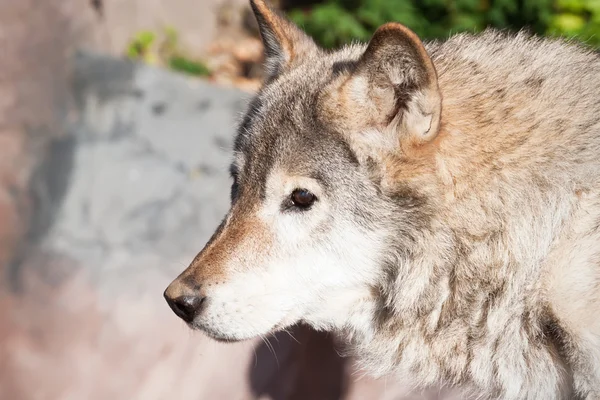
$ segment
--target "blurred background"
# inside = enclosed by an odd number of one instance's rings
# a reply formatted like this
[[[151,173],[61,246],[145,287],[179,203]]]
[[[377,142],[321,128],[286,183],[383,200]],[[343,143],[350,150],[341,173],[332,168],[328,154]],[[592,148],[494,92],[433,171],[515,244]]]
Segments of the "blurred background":
[[[167,307],[161,294],[171,280],[181,272],[202,247],[228,208],[229,180],[227,170],[236,123],[262,78],[262,48],[247,0],[0,0],[0,400],[179,399],[449,399],[457,395],[441,390],[414,394],[393,380],[372,380],[353,370],[351,360],[338,357],[333,338],[302,327],[264,341],[222,345],[190,331]],[[273,2],[326,48],[357,40],[367,40],[376,27],[390,20],[405,23],[425,39],[443,38],[458,31],[477,31],[489,26],[515,30],[524,28],[541,35],[574,37],[592,46],[600,45],[600,0],[282,0]]]

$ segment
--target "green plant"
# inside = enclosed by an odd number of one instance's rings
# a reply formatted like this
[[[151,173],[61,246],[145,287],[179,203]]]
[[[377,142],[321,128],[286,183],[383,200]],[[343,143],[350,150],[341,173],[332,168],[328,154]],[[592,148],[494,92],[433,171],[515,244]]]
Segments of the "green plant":
[[[127,47],[126,55],[131,59],[142,61],[151,64],[156,64],[161,65],[176,71],[195,76],[206,76],[210,75],[210,71],[206,65],[202,62],[186,55],[179,45],[178,33],[173,27],[165,27],[159,36],[152,31],[142,31],[135,35]]]
[[[200,76],[206,76],[210,75],[210,71],[206,65],[200,62],[189,59],[182,56],[175,55],[169,58],[169,67],[174,70],[191,75]]]
[[[130,42],[127,48],[127,54],[129,58],[136,59],[140,59],[150,63],[152,54],[151,49],[156,40],[156,36],[153,32],[147,31],[142,31],[135,35],[133,39]]]
[[[600,46],[600,0],[326,0],[307,9],[294,9],[289,12],[290,18],[303,28],[323,46],[327,48],[335,47],[354,40],[366,41],[377,27],[386,22],[393,21],[400,22],[408,26],[424,39],[444,38],[453,33],[464,31],[478,32],[489,26],[503,29],[518,30],[524,28],[538,34],[560,36],[574,37],[596,46]]]
[[[548,28],[547,33],[551,35],[558,35],[576,38],[584,41],[589,44],[597,47],[600,46],[600,0],[558,0],[556,6],[558,12],[551,20]]]

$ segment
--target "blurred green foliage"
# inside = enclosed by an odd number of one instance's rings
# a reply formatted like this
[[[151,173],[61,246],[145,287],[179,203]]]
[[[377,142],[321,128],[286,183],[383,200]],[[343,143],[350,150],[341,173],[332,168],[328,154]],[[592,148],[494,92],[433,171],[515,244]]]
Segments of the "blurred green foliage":
[[[206,76],[210,75],[210,71],[205,64],[197,61],[192,60],[182,56],[178,55],[179,56],[174,56],[169,59],[169,64],[168,64],[171,69],[191,75],[200,76]]]
[[[127,47],[126,54],[130,59],[142,61],[146,63],[165,66],[176,71],[196,76],[206,76],[210,75],[210,71],[202,61],[193,59],[184,54],[179,45],[178,34],[174,28],[170,27],[165,27],[161,34],[157,34],[151,31],[143,31],[138,33],[132,38]]]
[[[461,31],[478,32],[489,26],[504,29],[517,30],[525,28],[537,34],[556,36],[574,37],[596,47],[600,46],[600,0],[325,0],[308,8],[292,9],[288,14],[290,18],[326,48],[336,47],[354,40],[367,41],[378,26],[391,21],[403,23],[413,30],[423,39],[444,38]]]

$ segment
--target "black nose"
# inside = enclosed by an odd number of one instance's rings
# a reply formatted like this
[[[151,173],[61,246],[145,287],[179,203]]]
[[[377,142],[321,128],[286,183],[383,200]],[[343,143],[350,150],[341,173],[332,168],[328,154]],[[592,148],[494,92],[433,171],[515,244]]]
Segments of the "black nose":
[[[181,296],[173,299],[168,296],[165,291],[164,296],[168,304],[175,314],[181,318],[188,323],[192,322],[200,310],[201,306],[204,301],[205,297],[197,296]]]

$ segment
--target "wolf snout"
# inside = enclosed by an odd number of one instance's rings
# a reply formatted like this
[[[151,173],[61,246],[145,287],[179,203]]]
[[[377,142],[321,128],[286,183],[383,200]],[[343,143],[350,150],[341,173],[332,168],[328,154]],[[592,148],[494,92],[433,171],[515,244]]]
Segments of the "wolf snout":
[[[164,292],[164,296],[169,306],[175,314],[188,323],[191,323],[200,313],[206,298],[207,297],[203,295],[198,291],[192,291],[191,289],[181,288],[175,280]]]

